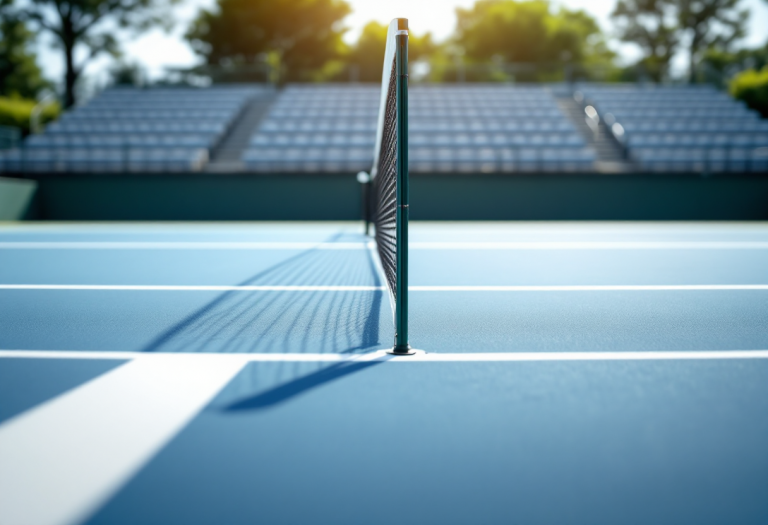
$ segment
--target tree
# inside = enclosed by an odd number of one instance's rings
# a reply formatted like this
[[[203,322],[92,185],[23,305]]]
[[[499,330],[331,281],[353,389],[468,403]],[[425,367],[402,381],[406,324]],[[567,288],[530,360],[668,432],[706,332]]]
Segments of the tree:
[[[58,103],[52,102],[40,108],[38,102],[33,99],[25,99],[14,97],[0,97],[0,126],[8,126],[20,129],[23,135],[29,134],[32,114],[35,108],[42,111],[39,113],[40,125],[56,119],[58,117],[60,110]]]
[[[0,95],[31,99],[35,99],[43,88],[48,87],[48,83],[43,77],[35,56],[29,49],[33,36],[23,22],[16,17],[4,12],[2,3],[0,3]]]
[[[388,25],[372,21],[365,25],[358,40],[345,56],[344,61],[351,67],[357,68],[357,79],[364,82],[380,82],[382,78],[382,69],[387,37]],[[430,33],[419,37],[410,31],[409,38],[409,61],[413,63],[430,57],[438,47],[434,42]]]
[[[668,73],[670,63],[680,43],[677,22],[677,11],[674,4],[674,0],[619,0],[611,16],[616,23],[619,37],[622,41],[634,43],[640,47],[645,55],[637,65],[653,80],[659,83]]]
[[[208,65],[225,67],[250,65],[267,62],[279,69],[283,80],[306,80],[330,60],[340,57],[344,49],[342,20],[351,12],[349,5],[343,0],[218,0],[216,11],[202,11],[187,34],[187,38],[196,52],[204,57]]]
[[[688,47],[689,80],[692,84],[695,80],[696,65],[705,51],[712,48],[727,50],[732,43],[744,36],[749,13],[748,9],[740,9],[740,0],[678,0],[678,15],[680,30],[686,34],[689,42]]]
[[[620,0],[612,15],[618,24],[621,39],[627,42],[634,42],[640,46],[646,56],[640,61],[654,80],[660,81],[667,72],[671,59],[680,48],[684,46],[688,55],[689,81],[694,83],[696,67],[706,51],[712,49],[727,50],[735,41],[744,36],[748,11],[739,8],[740,0]]]
[[[534,66],[533,69],[562,68],[566,65],[584,65],[597,53],[610,60],[612,54],[607,48],[598,24],[584,11],[561,8],[554,12],[546,0],[517,1],[513,0],[479,0],[469,9],[457,8],[457,26],[454,39],[456,45],[470,63],[497,63],[504,62]]]
[[[734,98],[744,101],[749,107],[761,113],[763,117],[768,117],[768,67],[765,67],[761,70],[750,69],[741,72],[732,79],[729,86],[729,91]]]
[[[705,52],[699,63],[697,81],[703,81],[725,87],[731,77],[740,72],[749,69],[760,70],[768,65],[768,45],[755,48],[745,48],[734,51],[728,51],[716,49],[710,49]]]
[[[119,61],[111,67],[109,72],[111,79],[111,84],[118,86],[140,86],[144,84],[145,72],[139,63],[124,62],[123,60]]]
[[[63,52],[65,65],[64,82],[64,107],[71,107],[75,102],[75,85],[88,61],[103,53],[118,55],[118,36],[123,33],[136,33],[157,25],[168,25],[167,9],[174,0],[26,0],[22,7],[16,6],[15,15],[27,22],[32,30],[45,31],[53,35],[56,44]],[[85,52],[85,59],[76,62],[75,56],[81,49]]]

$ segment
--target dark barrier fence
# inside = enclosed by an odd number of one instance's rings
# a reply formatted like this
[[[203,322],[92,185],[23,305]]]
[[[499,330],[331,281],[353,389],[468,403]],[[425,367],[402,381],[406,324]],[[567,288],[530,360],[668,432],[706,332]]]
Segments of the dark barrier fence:
[[[698,176],[685,174],[544,174],[524,175],[454,174],[414,174],[411,178],[411,217],[415,220],[768,220],[768,174]],[[38,219],[47,220],[358,220],[361,216],[360,187],[352,174],[324,175],[295,174],[263,175],[186,174],[116,175],[88,175],[55,175],[35,177],[39,184],[33,208]]]

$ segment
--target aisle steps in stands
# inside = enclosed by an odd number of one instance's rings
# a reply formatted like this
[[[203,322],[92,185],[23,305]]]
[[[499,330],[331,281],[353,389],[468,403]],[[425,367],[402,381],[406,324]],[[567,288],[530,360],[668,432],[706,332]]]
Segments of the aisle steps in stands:
[[[622,173],[632,171],[634,167],[633,163],[626,159],[622,148],[611,134],[602,120],[588,117],[582,105],[575,100],[570,92],[565,96],[560,96],[557,101],[560,109],[574,125],[590,146],[596,153],[595,170],[602,173]]]
[[[270,94],[265,94],[252,100],[244,107],[238,120],[234,123],[217,148],[212,151],[211,158],[205,171],[226,172],[237,172],[245,170],[245,166],[241,159],[244,150],[248,147],[250,139],[255,130],[277,98],[279,94],[275,91]]]

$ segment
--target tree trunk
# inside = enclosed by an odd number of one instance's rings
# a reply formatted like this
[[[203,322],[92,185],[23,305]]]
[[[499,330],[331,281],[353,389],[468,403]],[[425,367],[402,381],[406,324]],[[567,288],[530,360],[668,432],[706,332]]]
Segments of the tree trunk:
[[[695,48],[693,43],[691,46],[689,56],[689,84],[695,84]]]
[[[65,80],[64,109],[68,108],[74,105],[76,101],[74,92],[77,79],[79,75],[74,63],[74,42],[64,42],[65,64]]]
[[[694,30],[690,46],[689,55],[689,84],[694,84],[696,81],[696,62],[695,60],[697,52],[701,44],[702,37],[697,30]]]

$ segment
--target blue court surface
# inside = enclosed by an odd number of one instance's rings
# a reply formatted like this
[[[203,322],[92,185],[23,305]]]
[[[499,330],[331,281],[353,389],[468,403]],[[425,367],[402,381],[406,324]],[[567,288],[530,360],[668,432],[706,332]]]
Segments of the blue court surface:
[[[427,352],[404,358],[386,355],[394,336],[390,299],[372,245],[358,223],[0,224],[0,524],[178,524],[763,524],[768,523],[768,223],[513,223],[413,223],[411,229],[411,345]]]

